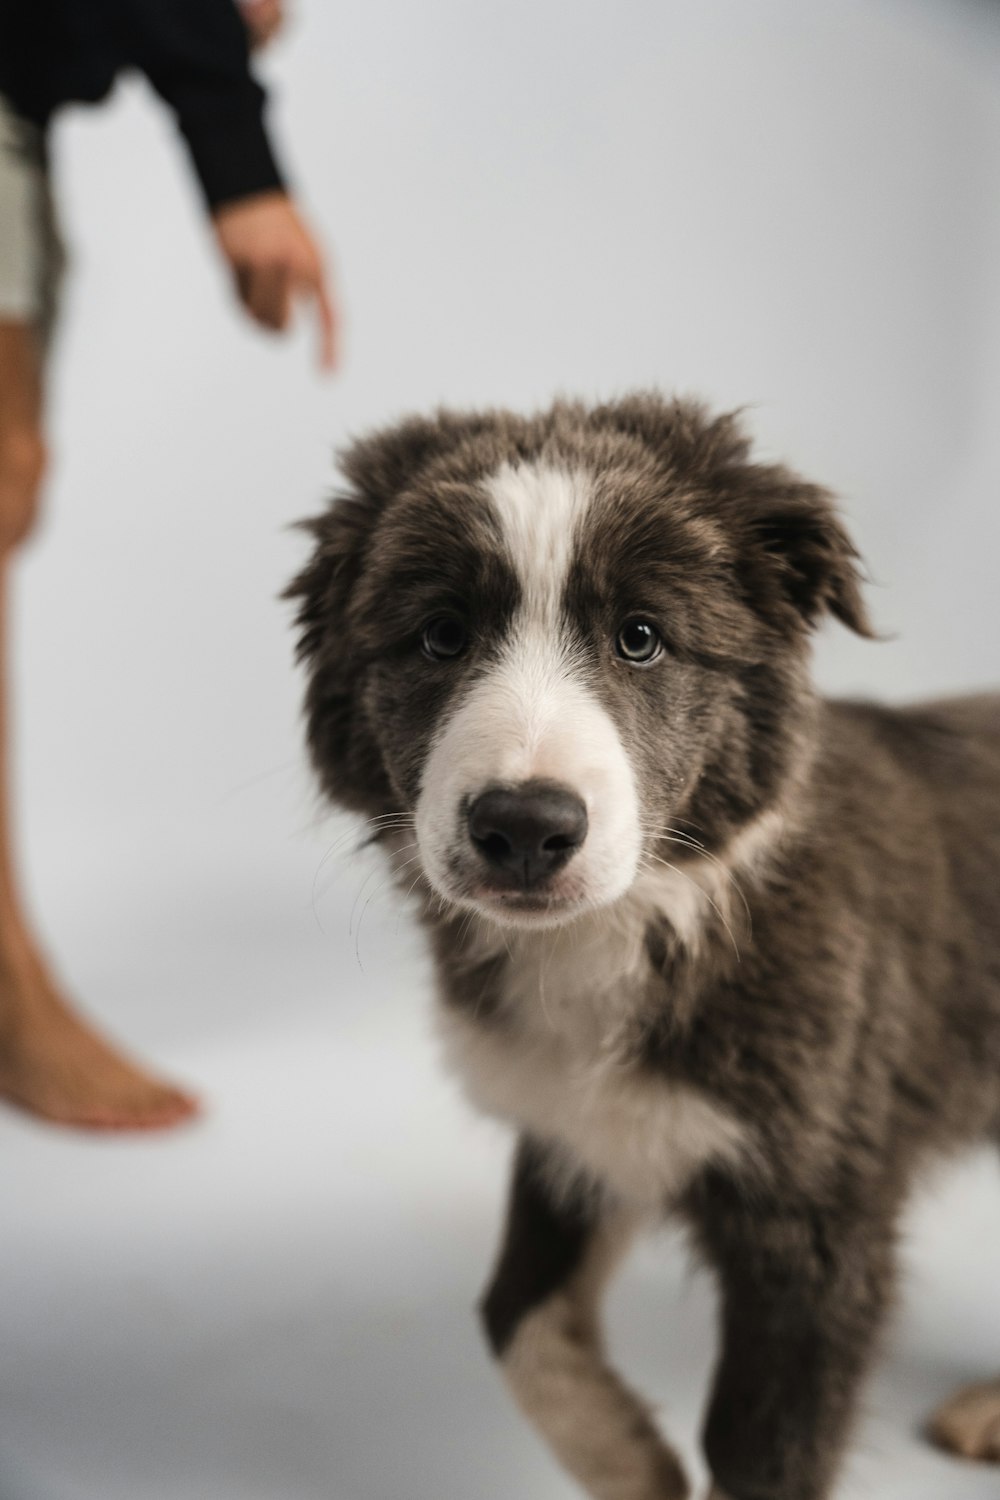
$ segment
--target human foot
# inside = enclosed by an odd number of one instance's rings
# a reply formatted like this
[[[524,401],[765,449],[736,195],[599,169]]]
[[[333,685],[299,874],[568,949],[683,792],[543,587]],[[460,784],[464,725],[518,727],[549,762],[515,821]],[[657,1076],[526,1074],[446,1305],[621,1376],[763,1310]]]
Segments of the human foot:
[[[0,960],[0,1097],[37,1116],[57,1123],[101,1130],[161,1129],[175,1126],[198,1112],[195,1098],[148,1073],[114,1048],[68,1006],[36,957],[27,952]]]
[[[1000,1381],[964,1387],[936,1412],[928,1424],[928,1434],[937,1445],[964,1458],[985,1462],[1000,1463]]]

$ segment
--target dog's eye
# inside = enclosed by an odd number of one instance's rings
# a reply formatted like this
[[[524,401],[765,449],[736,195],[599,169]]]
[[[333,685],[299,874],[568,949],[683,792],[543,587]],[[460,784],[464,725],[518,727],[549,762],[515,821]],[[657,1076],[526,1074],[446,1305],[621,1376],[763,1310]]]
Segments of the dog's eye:
[[[467,631],[462,622],[453,616],[442,616],[428,622],[423,632],[422,644],[425,654],[435,660],[444,661],[453,659],[462,654],[468,643]]]
[[[616,650],[619,657],[630,663],[641,665],[648,664],[658,657],[662,649],[662,641],[656,629],[646,621],[639,619],[626,620],[619,631],[616,640]]]

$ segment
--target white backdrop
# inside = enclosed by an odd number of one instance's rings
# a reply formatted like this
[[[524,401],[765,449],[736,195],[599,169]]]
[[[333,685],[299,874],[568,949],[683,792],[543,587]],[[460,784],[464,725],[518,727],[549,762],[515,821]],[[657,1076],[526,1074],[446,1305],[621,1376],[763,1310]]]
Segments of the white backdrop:
[[[205,1124],[161,1142],[93,1142],[0,1114],[0,1389],[8,1415],[1,1500],[134,1500],[568,1496],[572,1492],[507,1409],[467,1311],[491,1256],[505,1151],[502,1132],[471,1120],[437,1073],[426,1025],[426,975],[416,942],[368,863],[331,847],[345,825],[321,821],[302,762],[283,585],[304,550],[286,523],[317,508],[332,482],[331,450],[352,431],[434,403],[536,405],[557,392],[603,397],[646,383],[744,406],[764,448],[838,489],[874,578],[874,617],[896,640],[872,646],[831,630],[818,647],[818,671],[828,688],[904,698],[996,682],[1000,447],[1000,9],[986,0],[640,0],[336,5],[304,0],[294,29],[268,61],[276,126],[311,213],[331,242],[348,319],[344,372],[331,383],[313,375],[309,333],[275,344],[236,317],[170,120],[142,84],[126,83],[106,110],[68,114],[55,135],[58,182],[73,262],[51,390],[55,460],[45,528],[17,577],[18,785],[32,891],[60,966],[94,1015],[204,1089],[211,1109]],[[912,1290],[844,1496],[986,1497],[997,1476],[944,1464],[913,1439],[918,1416],[957,1381],[991,1372],[1000,1355],[995,1279],[1000,1187],[992,1161],[947,1180],[914,1218]],[[711,1345],[711,1296],[670,1244],[642,1253],[615,1306],[619,1343],[691,1453]]]

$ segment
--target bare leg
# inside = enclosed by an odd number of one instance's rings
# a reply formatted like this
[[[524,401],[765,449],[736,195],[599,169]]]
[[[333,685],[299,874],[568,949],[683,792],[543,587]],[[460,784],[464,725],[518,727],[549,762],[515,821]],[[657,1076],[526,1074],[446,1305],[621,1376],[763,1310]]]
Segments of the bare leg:
[[[500,1262],[482,1308],[486,1333],[516,1402],[593,1500],[684,1500],[689,1492],[679,1461],[662,1438],[645,1406],[605,1362],[599,1327],[599,1302],[607,1279],[630,1240],[632,1226],[625,1219],[586,1203],[573,1203],[548,1191],[539,1150],[522,1142],[515,1168],[506,1236]]]
[[[37,1115],[61,1123],[107,1129],[157,1128],[172,1125],[192,1115],[197,1107],[193,1098],[147,1074],[104,1041],[67,1003],[45,963],[24,915],[15,872],[8,795],[6,675],[7,579],[12,556],[33,523],[43,468],[39,358],[34,332],[28,324],[0,321],[0,1096]]]

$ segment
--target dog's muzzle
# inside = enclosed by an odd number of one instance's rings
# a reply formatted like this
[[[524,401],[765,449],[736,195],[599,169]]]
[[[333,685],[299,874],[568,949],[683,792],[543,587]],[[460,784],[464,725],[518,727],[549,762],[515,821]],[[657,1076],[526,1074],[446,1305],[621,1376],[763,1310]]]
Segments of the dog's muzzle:
[[[537,890],[570,860],[586,839],[589,818],[584,803],[574,792],[556,782],[529,780],[514,786],[494,786],[480,793],[467,809],[468,835],[493,884],[526,892]]]

